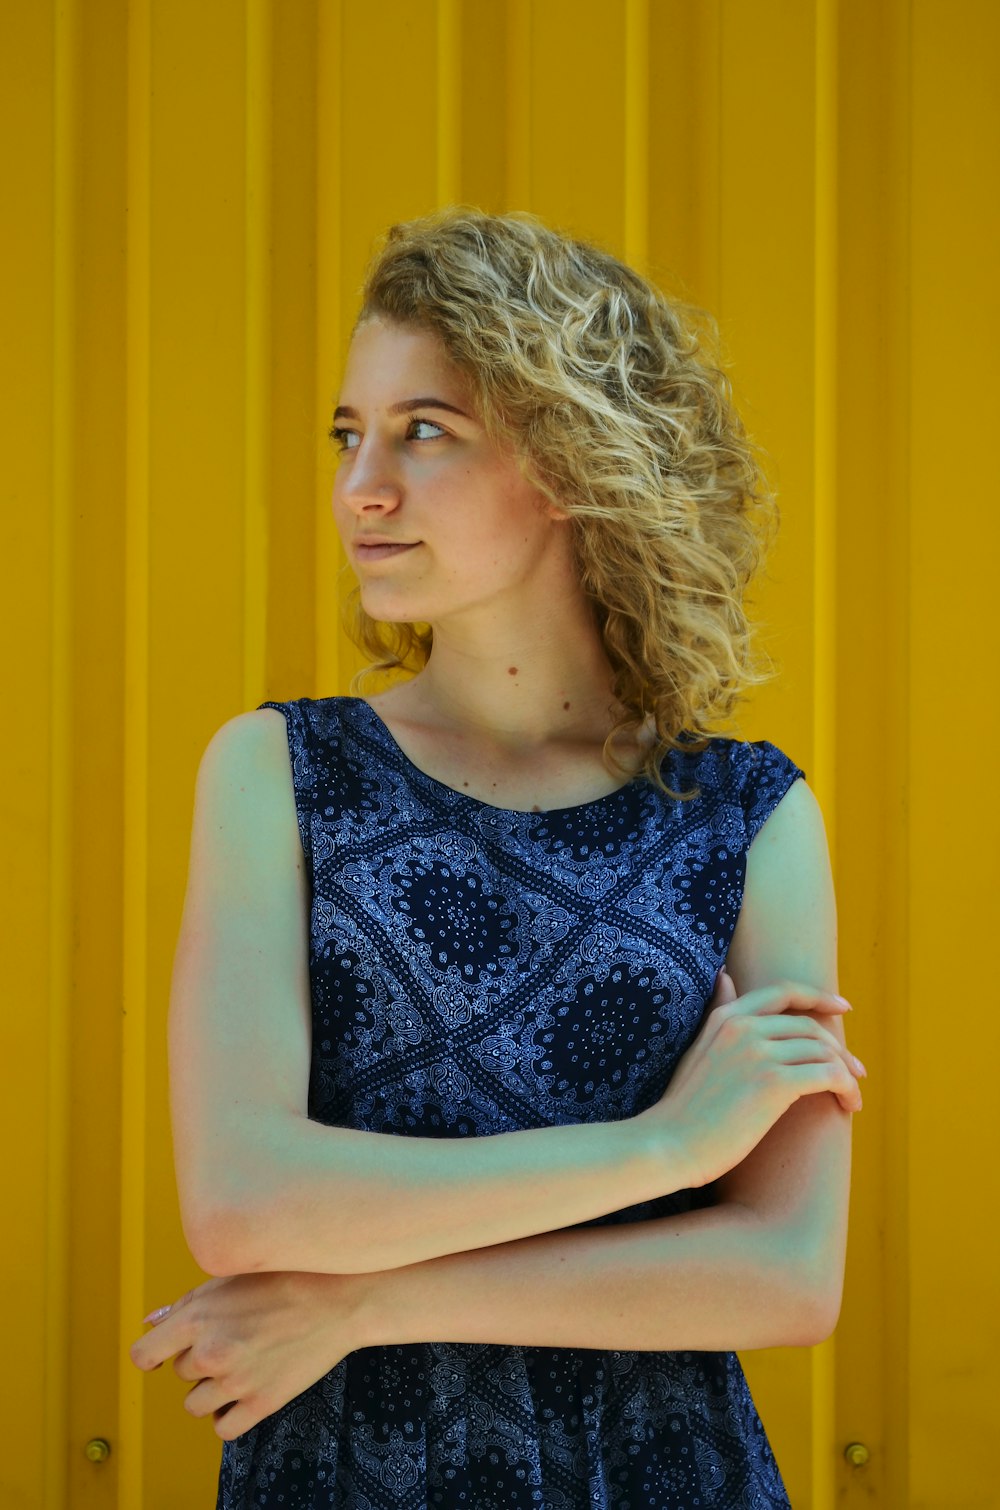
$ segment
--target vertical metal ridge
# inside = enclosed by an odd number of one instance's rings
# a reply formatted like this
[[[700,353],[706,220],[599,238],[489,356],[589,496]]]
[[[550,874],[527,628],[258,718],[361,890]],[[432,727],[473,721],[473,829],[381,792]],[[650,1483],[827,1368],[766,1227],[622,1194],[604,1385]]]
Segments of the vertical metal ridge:
[[[75,272],[79,228],[76,211],[79,39],[80,17],[77,0],[57,0],[54,8],[52,270],[53,325],[51,415],[52,440],[50,608],[51,624],[48,866],[46,1106],[44,1389],[44,1457],[42,1501],[47,1510],[60,1510],[67,1504],[69,1432],[69,1341],[70,1153],[69,1149],[70,1049],[73,939],[72,810],[72,563],[76,385],[76,317]]]
[[[728,18],[722,11],[722,0],[705,0],[705,6],[698,11],[701,65],[700,74],[707,103],[702,113],[699,147],[702,157],[705,186],[698,209],[700,272],[705,304],[711,301],[716,317],[721,321],[724,299],[724,176],[726,151],[725,132],[725,28]]]
[[[315,383],[317,430],[314,537],[316,678],[325,695],[346,692],[347,671],[340,627],[339,586],[346,563],[331,516],[328,488],[332,473],[330,444],[327,435],[336,398],[330,384],[338,382],[343,355],[342,226],[340,160],[342,141],[340,72],[344,53],[341,0],[322,0],[317,9],[316,125],[318,141],[316,157],[316,366]]]
[[[532,184],[531,163],[532,130],[531,93],[532,55],[531,0],[508,0],[507,21],[507,52],[506,191],[506,209],[527,209],[531,203]]]
[[[625,30],[624,187],[624,258],[644,276],[648,269],[649,247],[649,65],[650,39],[649,0],[626,0]]]
[[[837,383],[838,171],[837,106],[838,63],[837,0],[817,0],[814,21],[815,118],[814,127],[814,444],[813,620],[814,678],[812,755],[817,796],[824,814],[833,871],[836,877],[836,843],[837,539],[836,516],[837,476]],[[836,1488],[834,1480],[835,1406],[835,1341],[831,1338],[810,1350],[812,1510],[833,1510]]]
[[[462,101],[461,92],[461,18],[458,0],[437,0],[436,191],[437,205],[456,203],[460,196],[461,180],[461,161],[460,154]]]
[[[885,1220],[883,1293],[891,1298],[885,1314],[885,1357],[888,1366],[883,1393],[885,1416],[885,1492],[888,1503],[906,1505],[911,1502],[910,1467],[911,1396],[910,1391],[910,1207],[911,1029],[909,1020],[912,950],[909,925],[913,907],[910,820],[913,739],[911,633],[914,536],[911,520],[913,369],[912,357],[913,147],[913,0],[891,0],[887,17],[887,45],[884,63],[887,99],[887,157],[892,183],[890,242],[886,259],[892,275],[886,280],[885,343],[890,354],[888,434],[892,458],[892,482],[886,501],[892,522],[888,537],[897,544],[889,587],[897,611],[888,619],[895,638],[886,648],[886,665],[905,668],[903,676],[887,677],[888,730],[898,730],[891,757],[900,774],[892,844],[887,855],[886,894],[906,899],[902,907],[886,907],[883,917],[887,963],[893,979],[886,993],[885,1045],[906,1045],[906,1052],[887,1053],[884,1066]]]
[[[127,123],[126,333],[124,666],[123,977],[121,1116],[121,1257],[119,1367],[119,1510],[143,1510],[143,1375],[132,1363],[127,1350],[144,1312],[146,1197],[146,1061],[148,854],[149,515],[150,291],[150,134],[151,97],[150,0],[128,0]]]
[[[690,212],[696,227],[696,262],[701,304],[721,314],[722,257],[723,101],[723,74],[724,66],[723,23],[718,0],[705,0],[695,13],[693,32],[695,40],[691,63],[698,81],[698,107],[696,144],[699,190]]]
[[[822,787],[831,851],[836,852],[834,831],[836,646],[837,328],[838,225],[837,202],[838,150],[836,108],[837,74],[836,0],[817,0],[815,18],[814,294],[814,442],[813,465],[814,497],[814,670],[815,674],[813,762],[818,786]]]
[[[273,68],[272,47],[272,0],[248,0],[246,11],[245,246],[245,318],[244,495],[243,708],[250,709],[265,697],[269,537],[269,489],[271,442],[271,327],[272,113]]]

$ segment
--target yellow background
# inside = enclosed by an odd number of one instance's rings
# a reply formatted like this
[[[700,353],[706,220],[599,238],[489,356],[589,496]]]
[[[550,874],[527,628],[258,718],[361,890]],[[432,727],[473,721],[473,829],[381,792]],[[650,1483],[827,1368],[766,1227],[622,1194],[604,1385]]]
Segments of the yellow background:
[[[2,1510],[176,1510],[213,1504],[221,1445],[208,1422],[188,1417],[171,1367],[144,1377],[126,1354],[146,1312],[201,1281],[181,1236],[171,1162],[164,1031],[199,756],[219,724],[263,700],[344,692],[354,661],[339,639],[328,423],[371,240],[389,224],[453,201],[531,210],[572,233],[592,237],[719,317],[745,422],[768,453],[784,519],[779,545],[756,601],[782,675],[748,709],[741,736],[770,738],[803,766],[825,812],[839,896],[841,988],[854,1003],[849,1042],[871,1071],[855,1126],[852,1215],[844,1306],[835,1338],[821,1347],[741,1355],[796,1510],[877,1504],[889,1510],[974,1510],[996,1504],[997,1306],[997,988],[990,965],[997,894],[997,228],[1000,8],[986,0],[206,0],[41,0],[0,9],[3,394],[0,621],[6,668],[3,791],[5,959],[2,1143],[12,1219],[5,1245]],[[113,1447],[102,1465],[84,1457],[94,1436]],[[868,1465],[846,1462],[847,1444],[864,1443]]]

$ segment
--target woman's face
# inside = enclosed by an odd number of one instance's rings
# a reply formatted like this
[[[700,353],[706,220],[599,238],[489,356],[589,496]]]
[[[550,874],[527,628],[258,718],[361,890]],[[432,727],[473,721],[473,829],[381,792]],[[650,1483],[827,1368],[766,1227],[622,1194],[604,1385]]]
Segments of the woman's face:
[[[477,418],[468,383],[433,332],[372,319],[355,331],[344,372],[340,402],[334,418],[341,450],[333,493],[333,514],[348,558],[359,579],[364,610],[375,619],[443,624],[456,615],[485,610],[505,619],[551,597],[554,581],[564,584],[575,576],[567,519],[521,476],[511,448],[497,451]],[[379,541],[407,547],[400,550],[380,548]]]

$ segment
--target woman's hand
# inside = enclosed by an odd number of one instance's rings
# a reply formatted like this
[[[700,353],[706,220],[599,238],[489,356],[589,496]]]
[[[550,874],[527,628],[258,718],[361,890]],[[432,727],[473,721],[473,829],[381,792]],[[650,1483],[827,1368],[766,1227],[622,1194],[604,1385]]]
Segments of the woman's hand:
[[[283,1270],[212,1278],[175,1302],[145,1335],[132,1344],[129,1355],[136,1366],[151,1371],[176,1354],[174,1368],[179,1378],[196,1382],[183,1402],[194,1417],[214,1416],[216,1434],[223,1440],[232,1440],[292,1400],[332,1369],[346,1354],[366,1344],[366,1302],[376,1278],[373,1274],[320,1274]]]
[[[638,1117],[669,1127],[685,1169],[691,1171],[690,1187],[707,1185],[740,1163],[788,1108],[801,1096],[822,1091],[832,1092],[846,1111],[860,1110],[862,1102],[856,1076],[866,1071],[827,1028],[807,1013],[841,1014],[850,1008],[839,996],[790,982],[757,989],[738,997],[732,979],[722,970],[699,1033],[679,1061],[662,1098]]]

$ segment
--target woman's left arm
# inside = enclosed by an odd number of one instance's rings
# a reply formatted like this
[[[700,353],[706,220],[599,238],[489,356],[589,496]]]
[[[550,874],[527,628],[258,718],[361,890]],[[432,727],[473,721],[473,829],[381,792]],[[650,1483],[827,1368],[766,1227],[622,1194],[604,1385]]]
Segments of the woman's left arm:
[[[818,1343],[833,1332],[840,1310],[846,1250],[852,1119],[830,1092],[805,1095],[792,1105],[741,1163],[714,1182],[715,1206],[641,1223],[559,1231],[464,1253],[451,1254],[376,1275],[368,1309],[370,1336],[380,1343],[432,1340],[633,1350],[735,1350]],[[837,992],[837,934],[834,890],[823,818],[814,794],[802,779],[795,781],[757,834],[749,849],[742,907],[726,961],[736,995],[789,979]],[[826,1014],[806,1014],[845,1043],[841,1020]]]
[[[790,1107],[742,1162],[714,1182],[717,1200],[742,1206],[768,1231],[784,1234],[806,1266],[807,1284],[823,1319],[822,1335],[831,1334],[840,1313],[846,1258],[850,1185],[852,1114],[845,1111],[831,1092],[803,1096]],[[836,900],[824,822],[817,799],[804,779],[797,779],[771,813],[749,848],[742,907],[725,963],[739,995],[785,978],[838,993]],[[842,1016],[808,1013],[840,1042],[846,1043]]]

